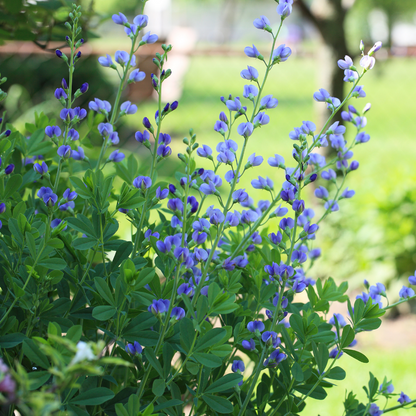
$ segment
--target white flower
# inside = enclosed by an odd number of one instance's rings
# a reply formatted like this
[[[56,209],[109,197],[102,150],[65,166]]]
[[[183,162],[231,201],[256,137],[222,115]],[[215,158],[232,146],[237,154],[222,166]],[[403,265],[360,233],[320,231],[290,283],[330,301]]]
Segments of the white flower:
[[[75,357],[74,357],[71,362],[71,366],[79,362],[86,360],[90,361],[96,359],[96,357],[92,350],[90,344],[89,346],[86,342],[80,341],[77,344],[77,351]]]

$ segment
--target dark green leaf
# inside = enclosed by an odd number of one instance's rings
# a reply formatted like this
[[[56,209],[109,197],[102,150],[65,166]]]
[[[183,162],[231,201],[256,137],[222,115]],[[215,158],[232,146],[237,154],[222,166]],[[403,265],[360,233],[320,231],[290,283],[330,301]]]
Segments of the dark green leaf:
[[[180,325],[181,343],[182,347],[188,352],[191,347],[195,333],[195,330],[191,320],[189,318],[185,318],[180,321]]]
[[[218,357],[216,355],[204,353],[194,353],[193,356],[199,363],[206,367],[210,368],[214,368],[218,367],[222,364],[222,360]]]
[[[76,218],[74,217],[70,217],[66,220],[69,226],[75,230],[85,234],[90,237],[95,237],[97,240],[97,236],[96,234],[93,226],[90,220],[86,217],[81,214],[78,214]]]
[[[341,349],[351,344],[354,339],[355,336],[354,331],[351,327],[350,325],[346,325],[343,329],[341,339]]]
[[[12,348],[22,343],[27,338],[24,334],[20,333],[11,333],[13,334],[9,334],[2,336],[0,336],[0,348]]]
[[[30,382],[30,386],[29,390],[32,391],[36,390],[42,386],[50,379],[52,375],[47,371],[33,371],[27,374]]]
[[[219,413],[224,414],[228,414],[233,412],[233,407],[232,403],[228,400],[223,398],[223,397],[211,395],[212,394],[205,395],[205,393],[202,397],[202,398],[209,407],[213,410]],[[212,412],[208,412],[208,414],[210,413]]]
[[[162,379],[155,379],[152,386],[152,393],[157,397],[162,396],[165,390],[165,381]]]
[[[82,238],[77,238],[73,240],[71,244],[74,249],[79,250],[87,250],[96,246],[98,242],[96,238],[92,237],[80,237]]]
[[[173,400],[169,400],[155,407],[154,410],[155,412],[163,410],[171,407],[178,406],[182,405],[184,402],[178,399],[171,399]]]
[[[106,302],[113,306],[115,306],[115,304],[113,296],[111,291],[108,285],[103,278],[97,276],[94,280],[96,289]]]
[[[114,306],[110,306],[104,305],[106,306],[98,306],[94,308],[92,314],[93,318],[94,318],[101,321],[105,321],[113,317],[117,311],[115,307]]]
[[[363,354],[355,350],[347,349],[343,349],[343,352],[357,360],[364,363],[368,363],[369,361],[367,357]]]
[[[145,351],[146,358],[147,358],[151,366],[157,371],[159,375],[162,379],[164,378],[163,371],[163,370],[152,348],[146,348]]]
[[[213,329],[209,331],[198,340],[195,350],[195,352],[201,351],[205,350],[219,342],[223,339],[226,334],[226,330],[222,328],[213,328]]]
[[[82,393],[72,399],[69,403],[74,404],[89,406],[94,405],[99,405],[104,403],[109,400],[110,400],[114,397],[114,393],[110,389],[102,387],[94,388]]]
[[[23,180],[21,175],[17,174],[11,175],[7,182],[4,193],[2,197],[3,200],[7,200],[11,195],[19,189],[21,185]]]
[[[217,380],[205,389],[205,393],[215,393],[222,392],[231,388],[237,385],[243,378],[243,376],[239,374],[235,373],[231,373],[224,376]]]
[[[291,370],[292,373],[294,378],[297,382],[302,382],[304,379],[304,377],[302,369],[299,363],[297,362],[295,362],[292,367]]]
[[[37,263],[41,266],[47,267],[48,269],[57,270],[64,270],[67,265],[65,261],[61,258],[55,258],[45,258]]]
[[[23,352],[28,358],[30,360],[37,366],[45,369],[49,369],[50,365],[48,360],[47,358],[35,343],[34,341],[30,339],[26,339],[23,343]]]
[[[338,367],[333,367],[329,372],[325,374],[325,378],[327,378],[337,380],[341,380],[345,379],[346,375],[346,373],[342,368],[337,366]]]

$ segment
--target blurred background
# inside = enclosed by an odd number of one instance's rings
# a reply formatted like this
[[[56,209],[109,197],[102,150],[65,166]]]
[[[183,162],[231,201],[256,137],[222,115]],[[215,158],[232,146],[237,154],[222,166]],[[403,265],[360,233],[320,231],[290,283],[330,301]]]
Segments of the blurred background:
[[[350,102],[361,110],[368,101],[372,103],[366,130],[371,136],[370,142],[355,148],[353,157],[360,162],[360,168],[349,177],[348,186],[357,192],[353,199],[341,201],[340,211],[330,215],[318,234],[316,245],[322,248],[323,255],[312,271],[314,278],[332,276],[338,281],[348,280],[352,295],[364,290],[363,280],[385,283],[392,303],[398,299],[398,291],[416,269],[416,142],[414,138],[416,125],[416,0],[295,0],[293,13],[286,21],[279,40],[293,50],[290,60],[274,67],[265,91],[279,99],[279,106],[270,112],[271,122],[255,133],[249,143],[248,155],[255,152],[266,158],[276,153],[283,155],[290,167],[292,143],[287,134],[304,120],[312,120],[320,128],[328,115],[324,105],[314,102],[312,95],[319,88],[325,88],[341,99],[351,84],[343,84],[343,73],[335,62],[347,54],[359,61],[359,40],[365,41],[367,51],[376,41],[383,41],[383,48],[376,54],[377,64],[362,80],[368,97]],[[220,96],[241,96],[245,82],[238,73],[249,64],[261,69],[260,64],[244,56],[243,47],[253,44],[267,57],[271,46],[269,35],[254,28],[251,22],[262,14],[269,18],[274,29],[279,23],[275,1],[268,0],[149,0],[144,11],[149,15],[149,30],[159,35],[160,42],[140,48],[137,66],[148,74],[146,80],[126,89],[124,98],[140,104],[137,114],[123,118],[118,130],[125,153],[133,152],[140,158],[142,173],[146,172],[147,151],[133,140],[135,131],[143,129],[141,121],[145,115],[152,120],[156,107],[149,74],[156,71],[151,59],[164,42],[173,46],[168,63],[174,74],[166,83],[163,99],[169,102],[179,100],[179,108],[165,120],[163,132],[171,134],[173,154],[183,151],[182,139],[192,127],[201,143],[214,147],[220,139],[213,126],[223,108]],[[52,117],[58,117],[56,102],[53,93],[67,74],[66,66],[54,54],[56,47],[65,50],[64,38],[67,33],[64,24],[72,0],[0,0],[0,71],[9,81],[3,86],[9,95],[4,104],[8,121],[23,132],[27,122],[34,122],[35,112],[44,112]],[[141,0],[79,0],[84,12],[83,35],[86,40],[75,75],[75,87],[87,81],[91,88],[76,104],[85,107],[95,97],[113,102],[118,80],[114,72],[99,65],[96,58],[119,49],[129,50],[129,41],[122,28],[111,21],[111,14],[122,11],[130,20],[144,7]],[[406,304],[391,312],[379,335],[365,334],[359,340],[362,350],[370,356],[369,370],[381,378],[385,375],[412,397],[416,397],[416,387],[407,371],[408,360],[416,351],[416,320],[409,313],[416,305]],[[257,175],[270,176],[278,185],[284,177],[264,163],[257,171],[252,170],[241,182],[255,200],[268,198],[262,191],[253,192],[249,181]],[[309,414],[326,414],[343,400],[343,388],[334,390],[332,399],[318,404]],[[100,145],[101,137],[85,124],[80,131],[83,145]],[[159,175],[169,181],[179,166],[174,156],[162,164]],[[321,214],[322,209],[312,194],[307,197],[307,204]],[[347,388],[356,387],[353,370],[341,386]],[[92,159],[96,156],[92,147],[88,152]],[[347,131],[347,138],[353,138],[354,131]],[[391,351],[403,351],[392,358]]]

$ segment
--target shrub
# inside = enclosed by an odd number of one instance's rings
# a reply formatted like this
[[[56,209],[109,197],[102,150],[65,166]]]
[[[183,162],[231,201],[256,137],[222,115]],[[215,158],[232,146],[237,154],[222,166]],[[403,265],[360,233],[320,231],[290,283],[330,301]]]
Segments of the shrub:
[[[245,189],[238,188],[239,178],[263,163],[263,156],[245,156],[247,144],[257,129],[269,123],[269,113],[279,102],[265,91],[270,71],[290,58],[291,48],[276,43],[281,27],[293,8],[291,0],[278,4],[279,27],[274,31],[265,15],[255,20],[253,25],[272,39],[271,55],[264,57],[255,46],[244,48],[247,56],[265,65],[263,74],[250,65],[239,74],[247,81],[242,97],[221,98],[224,108],[213,128],[220,136],[215,159],[211,147],[198,144],[192,129],[184,140],[185,152],[178,155],[182,164],[175,183],[157,182],[158,163],[171,155],[171,137],[162,130],[163,120],[176,110],[178,103],[162,103],[161,90],[171,73],[166,61],[172,46],[163,44],[163,52],[153,59],[161,74],[152,76],[152,83],[159,97],[155,117],[142,119],[144,128],[134,136],[149,152],[150,172],[141,172],[134,154],[127,157],[118,149],[108,154],[110,146],[120,143],[116,127],[120,118],[137,113],[137,106],[128,101],[121,103],[122,92],[128,83],[140,82],[145,75],[136,66],[134,53],[143,45],[158,40],[151,32],[141,34],[149,19],[145,15],[136,16],[131,25],[121,12],[112,20],[123,27],[131,43],[130,52],[121,51],[99,58],[100,65],[119,72],[120,82],[114,105],[97,98],[89,104],[90,114],[73,103],[88,90],[88,83],[74,88],[73,73],[81,58],[80,8],[75,6],[68,21],[70,54],[55,53],[69,67],[69,76],[54,93],[62,108],[59,121],[37,114],[35,124],[27,124],[28,138],[1,121],[0,150],[2,165],[0,187],[2,232],[0,259],[1,281],[1,399],[11,415],[16,407],[22,414],[101,414],[129,416],[157,414],[182,415],[186,407],[192,414],[277,415],[298,414],[304,410],[309,397],[322,400],[333,383],[346,377],[340,358],[344,353],[364,363],[369,359],[353,348],[359,332],[377,329],[388,306],[381,304],[386,290],[379,283],[350,303],[346,281],[338,285],[332,278],[322,281],[307,277],[310,268],[322,252],[312,244],[323,219],[339,209],[342,200],[355,194],[344,186],[347,177],[359,167],[351,149],[370,140],[364,130],[369,104],[361,112],[350,104],[341,117],[358,129],[355,139],[348,145],[343,136],[346,127],[332,120],[348,100],[367,96],[359,82],[375,64],[374,53],[382,46],[378,42],[366,55],[362,44],[361,73],[348,56],[337,62],[352,86],[343,103],[321,88],[313,97],[327,106],[330,117],[320,130],[309,120],[292,131],[294,167],[289,167],[278,153],[268,157],[269,165],[283,171],[286,179],[279,190],[268,176],[251,180],[252,187],[264,190],[268,198],[255,204]],[[381,415],[376,399],[395,396],[391,382],[384,380],[381,387],[372,374],[367,391],[368,403],[359,403],[351,391],[344,402],[346,415]],[[323,213],[317,220],[302,198],[305,188],[319,177],[336,185],[331,195],[323,185],[315,188],[315,196],[324,201]],[[97,159],[76,143],[89,143],[76,129],[85,117],[90,130],[99,130],[103,143]],[[347,303],[349,316],[327,316],[333,302]],[[125,218],[131,225],[131,239],[118,237],[119,220]],[[335,159],[328,161],[314,149],[330,145],[338,151]],[[198,157],[212,162],[213,170],[197,168]],[[402,287],[400,303],[415,295],[411,288]],[[415,402],[403,393],[399,396],[400,408]],[[123,180],[122,186],[113,186],[116,175]],[[218,191],[226,187],[226,198]]]

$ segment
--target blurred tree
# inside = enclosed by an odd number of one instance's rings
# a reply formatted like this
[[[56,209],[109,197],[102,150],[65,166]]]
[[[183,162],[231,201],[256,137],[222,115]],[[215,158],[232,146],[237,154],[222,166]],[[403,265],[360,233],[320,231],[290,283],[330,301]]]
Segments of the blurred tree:
[[[392,34],[394,25],[400,20],[412,20],[416,11],[416,0],[399,0],[401,1],[393,0],[357,0],[354,8],[359,9],[360,13],[368,15],[369,12],[374,9],[381,9],[385,14],[387,19],[388,33],[387,42],[385,42],[385,46],[390,48],[392,45]]]
[[[5,41],[32,41],[42,49],[48,49],[48,45],[50,41],[61,41],[67,34],[67,29],[63,26],[66,20],[73,4],[81,5],[83,12],[81,21],[83,34],[85,39],[97,37],[90,29],[90,21],[94,14],[93,6],[94,0],[31,0],[30,2],[26,0],[0,0],[0,44],[4,44]]]

